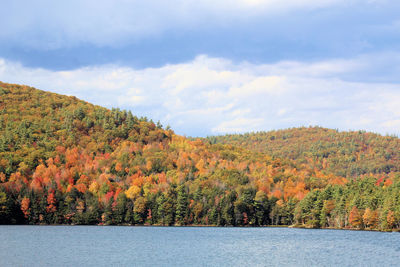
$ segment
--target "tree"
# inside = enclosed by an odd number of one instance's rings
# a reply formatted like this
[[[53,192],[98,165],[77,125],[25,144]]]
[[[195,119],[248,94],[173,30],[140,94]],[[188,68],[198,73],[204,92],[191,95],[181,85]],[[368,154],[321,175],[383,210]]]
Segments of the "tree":
[[[176,213],[176,217],[175,217],[177,225],[182,225],[186,224],[186,217],[188,213],[188,197],[187,195],[185,186],[182,184],[177,187],[177,196]]]
[[[115,208],[113,212],[113,219],[114,217],[115,224],[123,224],[125,221],[126,213],[127,209],[126,206],[127,202],[127,198],[125,194],[121,193],[119,193],[117,198]]]
[[[377,225],[378,220],[378,216],[377,211],[374,211],[369,208],[367,208],[364,213],[363,216],[363,222],[366,227],[375,228]]]
[[[133,208],[134,214],[134,218],[136,222],[142,224],[144,223],[147,216],[146,200],[144,197],[140,196],[135,200],[134,205],[134,210]]]
[[[356,206],[353,206],[353,207],[350,213],[349,218],[349,222],[352,227],[357,228],[362,228],[363,224],[363,220],[361,215],[360,212]]]
[[[323,206],[321,210],[320,221],[320,225],[323,227],[328,226],[326,225],[331,226],[330,224],[330,220],[331,214],[335,207],[334,201],[332,200],[324,200],[323,202]]]
[[[236,200],[236,192],[232,191],[226,195],[222,198],[221,203],[221,210],[222,208],[221,214],[223,221],[224,224],[230,226],[234,226],[235,224],[235,212],[234,203]]]
[[[168,191],[162,204],[161,209],[162,213],[164,214],[163,221],[163,225],[173,225],[175,221],[175,217],[176,215],[175,211],[176,203],[176,195],[175,188],[171,187]]]
[[[21,210],[23,213],[25,218],[28,219],[30,215],[30,199],[28,197],[24,197],[21,202]]]
[[[392,229],[393,228],[395,223],[395,219],[394,212],[390,210],[390,212],[389,210],[386,217],[387,223],[387,225],[389,229]]]
[[[54,213],[56,210],[56,200],[54,190],[49,190],[49,192],[47,198],[47,202],[48,206],[46,208],[47,213]]]
[[[8,205],[8,199],[6,193],[0,191],[0,224],[4,224],[8,222],[10,213],[10,209]]]

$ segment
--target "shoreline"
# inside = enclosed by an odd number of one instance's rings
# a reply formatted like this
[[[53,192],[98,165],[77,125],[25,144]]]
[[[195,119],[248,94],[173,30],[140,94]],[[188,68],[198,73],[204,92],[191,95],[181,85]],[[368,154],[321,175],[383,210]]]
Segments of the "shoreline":
[[[260,228],[291,228],[295,229],[316,230],[338,230],[355,231],[378,232],[389,232],[400,233],[400,229],[385,230],[371,229],[346,228],[325,227],[323,228],[315,228],[299,225],[301,226],[287,225],[276,225],[254,226],[228,226],[206,225],[169,225],[171,226],[165,225],[127,225],[129,224],[123,225],[103,225],[99,224],[95,225],[75,224],[5,224],[0,226],[42,226],[80,226],[84,227],[89,226],[110,227],[108,226],[117,227],[146,227],[165,228],[169,227],[180,228],[254,228],[252,229]]]

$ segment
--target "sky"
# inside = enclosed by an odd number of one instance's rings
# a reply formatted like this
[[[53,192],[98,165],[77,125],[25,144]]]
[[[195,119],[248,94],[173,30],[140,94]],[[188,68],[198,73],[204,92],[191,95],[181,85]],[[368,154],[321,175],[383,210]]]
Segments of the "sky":
[[[170,126],[178,134],[190,136],[203,136],[254,131],[266,131],[294,127],[315,125],[342,130],[363,130],[386,134],[400,135],[400,0],[218,0],[180,0],[158,1],[120,0],[108,1],[100,0],[38,1],[15,0],[3,2],[0,20],[0,81],[28,85],[44,90],[78,97],[93,104],[130,110],[139,117],[144,116]]]

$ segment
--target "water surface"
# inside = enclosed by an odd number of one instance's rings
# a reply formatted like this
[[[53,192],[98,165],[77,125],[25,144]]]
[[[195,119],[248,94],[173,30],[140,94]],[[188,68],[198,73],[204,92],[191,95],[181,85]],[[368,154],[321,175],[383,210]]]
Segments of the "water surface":
[[[0,226],[0,266],[164,266],[353,266],[395,266],[400,264],[400,233],[369,232],[365,231],[320,230],[281,228],[225,228],[203,227],[129,227],[107,226]]]

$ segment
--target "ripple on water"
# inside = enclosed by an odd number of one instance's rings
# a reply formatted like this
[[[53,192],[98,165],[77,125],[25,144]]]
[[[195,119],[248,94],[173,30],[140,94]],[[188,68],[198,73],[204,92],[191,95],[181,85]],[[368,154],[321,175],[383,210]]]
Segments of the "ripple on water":
[[[279,228],[226,228],[204,227],[141,227],[93,226],[0,226],[0,266],[72,266],[76,265],[95,266],[268,266],[396,266],[400,257],[400,233],[391,233],[356,231]]]

